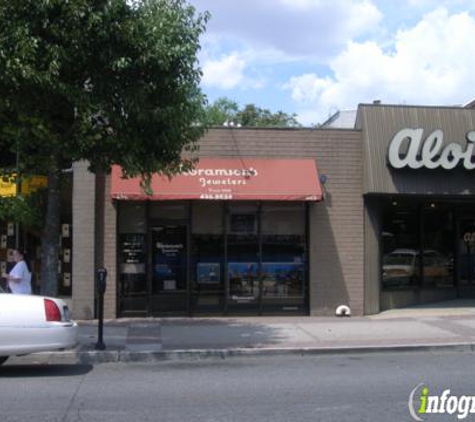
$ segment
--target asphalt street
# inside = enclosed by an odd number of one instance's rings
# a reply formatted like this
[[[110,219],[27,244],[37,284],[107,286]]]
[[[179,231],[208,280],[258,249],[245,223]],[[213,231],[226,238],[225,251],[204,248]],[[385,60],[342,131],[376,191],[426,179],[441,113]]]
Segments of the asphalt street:
[[[198,421],[202,422],[251,421],[287,422],[294,421],[411,421],[407,403],[412,389],[423,382],[434,392],[450,388],[453,394],[475,395],[475,383],[473,375],[475,364],[475,353],[382,353],[374,354],[311,356],[269,356],[201,361],[88,365],[41,365],[23,364],[7,365],[0,369],[0,404],[2,422],[83,421],[139,422],[144,421]],[[457,420],[455,415],[427,415],[425,420]]]

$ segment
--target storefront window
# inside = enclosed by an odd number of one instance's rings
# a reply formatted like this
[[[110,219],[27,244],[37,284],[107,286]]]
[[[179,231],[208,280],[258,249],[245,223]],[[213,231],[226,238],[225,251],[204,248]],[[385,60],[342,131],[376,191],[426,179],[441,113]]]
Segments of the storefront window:
[[[433,288],[454,287],[454,270],[455,228],[453,207],[449,205],[429,202],[425,203],[406,203],[396,200],[392,200],[386,204],[384,211],[382,236],[383,248],[383,263],[382,274],[383,288],[407,288],[414,287]]]
[[[120,307],[132,311],[141,310],[145,309],[145,299],[141,300],[147,296],[146,257],[146,210],[145,203],[141,202],[126,202],[121,203],[118,216],[119,242],[118,246],[119,260],[119,289]]]
[[[424,207],[423,222],[423,265],[423,286],[428,287],[451,287],[454,283],[453,265],[454,235],[454,224],[453,212],[451,208],[438,203],[429,203]]]
[[[228,256],[228,265],[229,297],[233,300],[240,302],[256,301],[259,296],[259,250],[258,227],[258,203],[248,203],[246,204],[233,204],[229,206],[229,211],[227,216],[228,232],[227,240]]]
[[[142,202],[121,204],[118,223],[119,231],[118,241],[120,282],[119,301],[121,312],[178,313],[204,314],[215,313],[238,313],[253,314],[289,311],[301,313],[307,311],[306,296],[306,207],[304,203],[260,202],[255,201],[237,202],[198,201],[149,204]]]
[[[262,204],[262,267],[263,299],[302,298],[304,293],[305,231],[305,209],[303,204]]]
[[[460,222],[460,229],[458,235],[458,245],[459,255],[458,259],[459,263],[459,280],[461,285],[471,285],[475,284],[475,220],[472,218],[463,218]]]
[[[206,202],[204,203],[194,203],[192,209],[192,250],[191,254],[192,266],[191,276],[192,290],[192,308],[194,312],[207,311],[214,311],[221,310],[224,306],[224,251],[223,204],[218,202]]]
[[[405,204],[395,200],[386,204],[383,215],[382,232],[383,259],[382,262],[382,278],[383,288],[406,288],[419,285],[421,269],[419,250],[420,250],[419,235],[419,225],[418,210],[417,205]]]

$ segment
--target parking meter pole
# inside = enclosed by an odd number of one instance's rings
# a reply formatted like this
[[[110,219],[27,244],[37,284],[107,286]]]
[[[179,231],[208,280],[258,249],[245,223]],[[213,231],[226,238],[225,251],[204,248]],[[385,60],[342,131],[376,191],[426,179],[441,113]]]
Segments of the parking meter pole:
[[[106,283],[107,271],[103,266],[97,270],[97,282],[98,304],[98,339],[94,349],[99,350],[105,350],[106,348],[105,344],[103,340],[103,325],[104,303],[104,295],[106,288]]]
[[[98,310],[98,339],[96,344],[95,347],[96,350],[105,350],[106,348],[105,344],[103,340],[103,295],[99,293]]]

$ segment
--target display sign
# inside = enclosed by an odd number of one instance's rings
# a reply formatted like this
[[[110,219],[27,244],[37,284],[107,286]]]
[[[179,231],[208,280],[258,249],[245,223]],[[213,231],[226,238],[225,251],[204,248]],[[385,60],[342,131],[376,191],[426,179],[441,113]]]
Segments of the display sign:
[[[127,264],[139,264],[144,263],[145,257],[145,236],[141,234],[126,234],[120,236],[120,252],[122,256],[122,263]]]
[[[0,178],[0,197],[9,197],[16,196],[17,191],[17,187],[15,182],[13,178],[7,178],[3,177],[5,178]]]
[[[152,228],[153,262],[153,276],[152,283],[155,289],[159,291],[168,291],[183,290],[186,286],[186,242],[187,230],[185,226],[158,226]]]
[[[21,193],[26,196],[40,189],[47,187],[48,181],[47,176],[32,176],[23,178],[21,182]],[[16,174],[14,173],[8,177],[0,178],[0,197],[11,197],[17,195],[17,189]]]
[[[448,170],[453,169],[461,163],[466,170],[471,170],[475,169],[475,164],[473,157],[475,138],[475,131],[469,131],[466,135],[466,144],[464,147],[458,143],[451,143],[445,146],[443,145],[444,135],[442,130],[434,130],[423,141],[423,135],[424,129],[420,128],[416,129],[405,128],[396,133],[390,143],[388,154],[388,160],[390,165],[394,168],[399,169],[406,167],[414,169],[426,168],[431,169],[442,168]]]
[[[28,195],[40,189],[46,188],[48,184],[48,178],[45,176],[33,176],[31,177],[22,179],[21,187],[21,191],[23,195]]]
[[[220,263],[197,263],[197,282],[200,284],[220,284]]]
[[[62,224],[61,229],[62,237],[65,238],[69,238],[70,236],[70,225],[68,224]]]

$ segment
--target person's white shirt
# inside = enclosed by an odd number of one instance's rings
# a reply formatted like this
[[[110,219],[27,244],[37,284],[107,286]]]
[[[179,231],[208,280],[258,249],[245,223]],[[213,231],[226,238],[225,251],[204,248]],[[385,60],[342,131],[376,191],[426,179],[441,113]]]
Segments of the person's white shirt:
[[[17,294],[31,294],[31,274],[25,262],[23,260],[16,263],[12,270],[10,271],[9,276],[16,279],[20,279],[20,281],[9,281],[9,286],[12,293]]]

